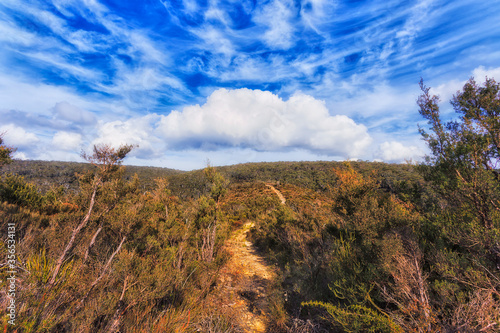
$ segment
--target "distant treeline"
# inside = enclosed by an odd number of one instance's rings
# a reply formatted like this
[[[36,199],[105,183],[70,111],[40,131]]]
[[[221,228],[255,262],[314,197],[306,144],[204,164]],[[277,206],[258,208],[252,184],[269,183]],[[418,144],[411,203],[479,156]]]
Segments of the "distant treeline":
[[[233,184],[257,181],[275,183],[290,184],[322,192],[327,191],[335,178],[332,169],[342,167],[343,162],[338,162],[316,161],[318,162],[272,162],[248,163],[217,167],[215,169]],[[34,183],[40,189],[45,192],[52,187],[62,186],[65,191],[78,191],[78,180],[77,175],[88,171],[92,169],[92,165],[88,163],[52,161],[15,160],[0,170],[0,175],[11,173],[23,176],[26,181]],[[167,178],[169,182],[172,193],[181,198],[197,198],[209,191],[210,186],[203,174],[203,170],[183,171],[168,168],[139,166],[127,166],[124,175],[125,179],[131,179],[136,173],[139,179],[141,188],[148,190],[153,189],[156,178]],[[360,161],[359,162],[349,162],[353,169],[363,174],[375,174],[381,186],[389,190],[395,190],[405,180],[413,182],[422,180],[412,164],[394,164]]]

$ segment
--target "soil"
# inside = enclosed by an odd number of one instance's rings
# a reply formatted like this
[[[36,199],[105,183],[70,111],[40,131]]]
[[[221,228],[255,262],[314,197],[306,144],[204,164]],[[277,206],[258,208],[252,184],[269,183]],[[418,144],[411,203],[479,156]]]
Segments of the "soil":
[[[282,204],[285,204],[286,200],[284,196],[283,197],[282,193],[273,186],[269,184],[266,184],[266,186],[272,189],[276,194],[279,198]]]
[[[275,268],[267,263],[254,246],[247,238],[247,233],[254,226],[254,222],[248,222],[236,231],[226,243],[225,248],[231,257],[221,270],[213,293],[211,303],[222,309],[227,314],[236,321],[238,327],[245,333],[262,333],[266,331],[269,315],[269,294],[276,276]],[[270,184],[265,184],[276,193],[283,205],[286,201],[280,191]]]
[[[228,262],[221,270],[217,283],[215,292],[212,294],[215,299],[213,301],[218,303],[231,317],[235,318],[239,327],[245,332],[266,332],[266,327],[267,319],[269,315],[268,293],[273,280],[276,276],[274,268],[265,262],[263,258],[257,252],[253,244],[247,240],[247,232],[255,225],[249,221],[236,231],[226,244],[226,249],[231,256],[231,258]]]

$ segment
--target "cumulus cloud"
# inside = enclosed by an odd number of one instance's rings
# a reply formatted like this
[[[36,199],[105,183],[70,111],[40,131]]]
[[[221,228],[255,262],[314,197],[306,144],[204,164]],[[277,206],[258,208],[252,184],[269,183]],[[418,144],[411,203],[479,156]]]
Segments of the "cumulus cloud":
[[[98,134],[96,139],[92,143],[93,145],[98,144],[108,144],[114,147],[127,144],[138,146],[133,150],[131,155],[143,158],[152,158],[157,157],[163,153],[161,149],[159,149],[158,145],[161,141],[153,135],[155,124],[159,119],[159,116],[155,114],[151,114],[143,117],[136,118],[132,118],[126,121],[100,122],[98,126]]]
[[[346,116],[340,115],[331,116],[323,101],[298,93],[286,101],[267,91],[243,89],[233,90],[220,89],[211,94],[204,105],[188,106],[181,111],[173,111],[168,115],[161,118],[157,130],[165,139],[170,149],[198,148],[208,150],[214,150],[230,147],[249,148],[262,151],[289,151],[295,149],[302,149],[335,156],[354,157],[362,154],[364,150],[372,141],[365,126],[356,123]]]
[[[16,126],[12,124],[8,124],[0,127],[0,133],[4,133],[4,139],[7,145],[17,148],[23,148],[32,149],[33,145],[37,144],[40,140],[35,134],[28,132],[24,129],[20,127]]]
[[[72,133],[61,131],[55,134],[52,140],[52,144],[58,149],[66,151],[71,151],[75,152],[80,150],[82,142],[82,138],[81,134],[76,133]]]
[[[484,82],[486,77],[490,78],[494,78],[498,81],[500,81],[500,67],[492,68],[486,68],[483,66],[481,66],[473,70],[473,76],[478,83],[482,83]]]
[[[420,160],[425,153],[419,147],[415,146],[406,146],[399,142],[395,141],[387,141],[379,145],[377,155],[382,161],[389,162],[394,162],[399,163],[411,160]]]
[[[28,158],[26,154],[22,152],[17,152],[17,151],[11,156],[15,159],[22,160],[28,160]]]

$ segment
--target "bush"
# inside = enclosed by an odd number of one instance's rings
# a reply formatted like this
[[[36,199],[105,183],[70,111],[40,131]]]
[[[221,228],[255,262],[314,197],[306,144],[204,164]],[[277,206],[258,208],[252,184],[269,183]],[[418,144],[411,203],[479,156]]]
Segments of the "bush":
[[[8,202],[13,204],[17,204],[21,206],[25,206],[31,208],[40,208],[43,202],[44,198],[42,194],[38,191],[37,187],[33,184],[25,181],[24,177],[16,175],[8,174],[0,177],[0,199]]]

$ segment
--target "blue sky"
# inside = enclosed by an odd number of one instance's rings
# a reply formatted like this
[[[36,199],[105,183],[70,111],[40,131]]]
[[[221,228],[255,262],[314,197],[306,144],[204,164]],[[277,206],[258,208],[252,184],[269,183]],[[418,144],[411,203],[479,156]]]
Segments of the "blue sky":
[[[469,0],[447,1],[416,0],[412,1],[283,0],[253,1],[179,0],[175,1],[61,0],[31,1],[3,0],[0,4],[0,128],[7,144],[17,147],[16,158],[81,161],[80,152],[100,143],[139,145],[126,160],[128,164],[162,166],[187,170],[204,166],[209,158],[214,165],[264,161],[297,160],[335,160],[356,159],[395,162],[420,158],[427,151],[418,133],[417,123],[422,124],[415,101],[419,93],[418,82],[421,76],[442,97],[444,115],[450,117],[449,99],[471,75],[483,83],[485,76],[500,78],[500,0],[477,1]]]

